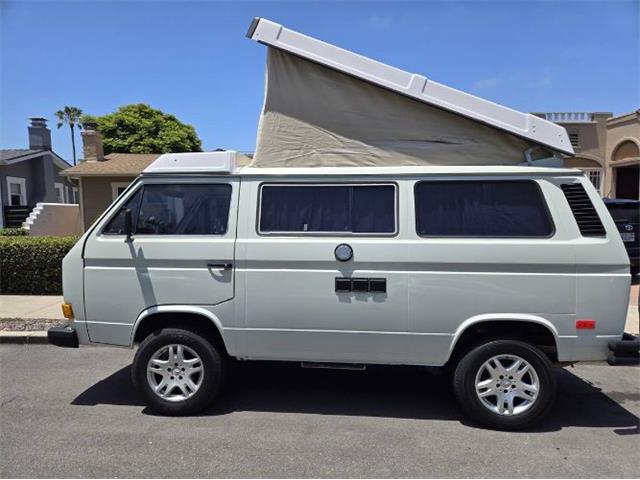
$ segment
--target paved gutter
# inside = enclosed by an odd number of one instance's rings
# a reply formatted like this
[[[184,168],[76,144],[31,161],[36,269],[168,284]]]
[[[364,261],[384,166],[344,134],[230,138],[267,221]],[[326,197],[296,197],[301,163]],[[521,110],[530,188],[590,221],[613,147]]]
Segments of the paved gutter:
[[[0,344],[47,344],[48,342],[46,331],[0,331]]]

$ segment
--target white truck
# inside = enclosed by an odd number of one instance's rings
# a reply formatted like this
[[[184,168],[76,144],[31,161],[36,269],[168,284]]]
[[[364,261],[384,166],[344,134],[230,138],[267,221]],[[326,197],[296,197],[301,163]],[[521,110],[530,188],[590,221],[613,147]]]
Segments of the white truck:
[[[541,418],[551,407],[555,392],[553,365],[608,359],[634,361],[633,341],[622,339],[630,287],[629,261],[616,226],[593,186],[580,171],[554,168],[510,167],[235,168],[236,152],[163,155],[142,174],[93,225],[63,260],[64,307],[72,321],[69,327],[49,330],[50,342],[57,345],[104,344],[138,348],[132,370],[135,385],[150,407],[165,414],[194,414],[214,401],[220,390],[228,359],[294,361],[313,366],[346,366],[376,364],[440,366],[452,369],[456,395],[465,411],[480,423],[499,428],[521,428]]]

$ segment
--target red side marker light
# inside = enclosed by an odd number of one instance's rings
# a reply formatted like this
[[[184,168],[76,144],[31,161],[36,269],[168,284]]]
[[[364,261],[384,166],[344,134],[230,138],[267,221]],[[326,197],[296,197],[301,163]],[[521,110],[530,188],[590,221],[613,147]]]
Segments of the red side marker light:
[[[590,330],[591,330],[595,329],[596,325],[596,321],[592,319],[582,319],[580,320],[576,320],[576,329],[581,330],[585,329]]]

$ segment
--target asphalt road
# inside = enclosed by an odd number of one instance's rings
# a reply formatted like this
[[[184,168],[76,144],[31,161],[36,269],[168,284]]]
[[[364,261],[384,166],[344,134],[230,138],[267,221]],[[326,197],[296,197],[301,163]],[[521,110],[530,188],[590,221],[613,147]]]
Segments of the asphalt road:
[[[558,370],[559,397],[551,416],[535,431],[512,433],[484,430],[464,419],[453,400],[447,380],[417,368],[372,368],[365,372],[304,370],[292,365],[236,364],[225,394],[217,406],[200,417],[166,418],[151,415],[136,399],[129,377],[130,349],[88,347],[75,350],[36,345],[26,346],[0,345],[0,476],[5,477],[635,477],[640,471],[640,368],[582,364],[571,370]]]

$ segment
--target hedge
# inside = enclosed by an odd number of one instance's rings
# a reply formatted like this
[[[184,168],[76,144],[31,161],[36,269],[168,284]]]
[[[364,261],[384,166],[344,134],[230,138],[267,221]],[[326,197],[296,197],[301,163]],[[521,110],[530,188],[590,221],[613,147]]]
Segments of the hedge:
[[[46,237],[0,236],[0,294],[62,295],[62,261],[64,257],[77,241],[79,237]]]
[[[22,228],[0,228],[0,236],[24,236],[28,235],[28,231]]]

